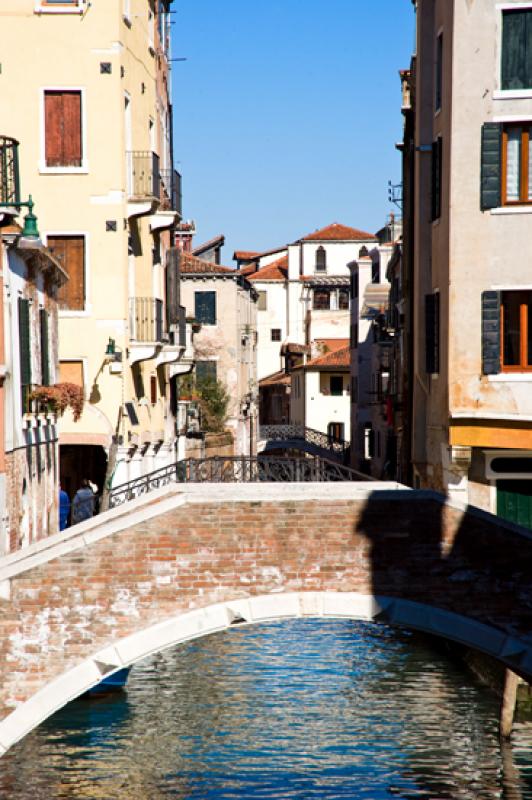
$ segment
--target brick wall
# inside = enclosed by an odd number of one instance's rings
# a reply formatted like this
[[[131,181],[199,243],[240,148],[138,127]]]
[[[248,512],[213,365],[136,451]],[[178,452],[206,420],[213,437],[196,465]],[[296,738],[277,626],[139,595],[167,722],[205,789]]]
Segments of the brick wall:
[[[0,675],[2,686],[0,718],[53,678],[116,640],[173,616],[216,603],[281,592],[354,592],[403,598],[437,606],[528,638],[532,630],[532,538],[499,526],[485,515],[467,515],[430,499],[392,499],[375,491],[367,500],[303,500],[208,502],[200,499],[140,523],[11,578],[11,601],[2,601],[0,621],[1,640]]]

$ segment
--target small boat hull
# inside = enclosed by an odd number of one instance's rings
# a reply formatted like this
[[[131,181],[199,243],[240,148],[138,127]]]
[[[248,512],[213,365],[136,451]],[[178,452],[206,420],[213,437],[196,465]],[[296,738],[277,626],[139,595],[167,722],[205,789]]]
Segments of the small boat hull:
[[[89,696],[106,694],[109,693],[119,691],[125,687],[131,668],[131,667],[121,669],[106,677],[100,682],[86,692]]]

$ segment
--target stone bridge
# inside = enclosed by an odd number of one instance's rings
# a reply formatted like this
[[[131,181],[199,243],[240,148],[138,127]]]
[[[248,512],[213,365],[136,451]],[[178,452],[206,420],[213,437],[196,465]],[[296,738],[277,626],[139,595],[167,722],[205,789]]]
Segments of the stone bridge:
[[[2,690],[0,701],[0,754],[63,705],[97,683],[105,675],[172,645],[236,625],[295,616],[342,617],[402,625],[448,638],[489,654],[528,680],[532,679],[532,535],[485,513],[457,506],[430,492],[412,491],[393,484],[292,484],[167,486],[0,561],[0,670]]]

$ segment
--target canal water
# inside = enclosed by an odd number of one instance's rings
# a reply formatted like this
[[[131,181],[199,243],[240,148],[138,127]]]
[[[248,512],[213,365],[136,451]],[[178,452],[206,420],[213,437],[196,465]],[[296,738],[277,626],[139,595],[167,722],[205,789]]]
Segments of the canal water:
[[[501,750],[497,729],[498,701],[466,672],[415,634],[368,623],[345,621],[294,620],[258,626],[242,627],[191,642],[135,665],[126,691],[117,697],[75,701],[32,733],[0,759],[0,799],[5,800],[107,800],[228,799],[309,800],[313,798],[465,800],[532,800],[532,726],[518,725],[511,745]]]

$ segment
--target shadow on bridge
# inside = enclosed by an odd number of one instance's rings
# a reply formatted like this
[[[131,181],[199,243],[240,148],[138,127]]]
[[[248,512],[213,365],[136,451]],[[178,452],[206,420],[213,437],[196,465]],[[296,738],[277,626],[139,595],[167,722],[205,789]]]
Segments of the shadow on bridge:
[[[370,493],[355,532],[366,536],[371,544],[370,558],[373,595],[391,599],[390,605],[384,607],[378,618],[393,624],[404,624],[488,654],[500,663],[501,685],[505,685],[504,665],[529,682],[532,671],[531,651],[532,639],[532,534],[472,506],[460,507],[442,502],[442,496],[428,492],[393,492],[376,490]],[[401,514],[397,514],[397,501],[402,494]],[[416,496],[425,495],[423,511]]]

